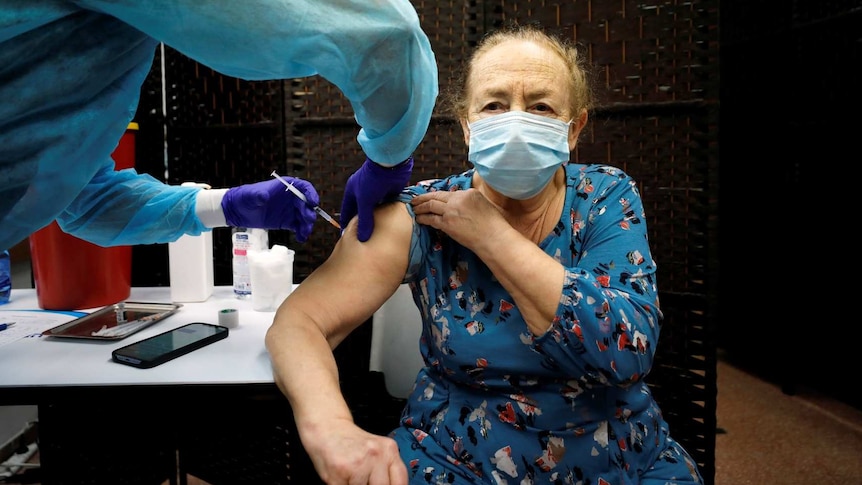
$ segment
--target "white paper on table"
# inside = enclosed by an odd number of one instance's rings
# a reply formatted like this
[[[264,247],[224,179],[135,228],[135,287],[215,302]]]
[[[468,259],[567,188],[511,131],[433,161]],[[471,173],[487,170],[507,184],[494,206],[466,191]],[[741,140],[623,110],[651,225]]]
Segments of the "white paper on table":
[[[38,310],[0,310],[0,324],[15,323],[11,326],[0,332],[0,347],[24,338],[40,337],[42,332],[46,330],[81,317],[88,313],[83,312]]]

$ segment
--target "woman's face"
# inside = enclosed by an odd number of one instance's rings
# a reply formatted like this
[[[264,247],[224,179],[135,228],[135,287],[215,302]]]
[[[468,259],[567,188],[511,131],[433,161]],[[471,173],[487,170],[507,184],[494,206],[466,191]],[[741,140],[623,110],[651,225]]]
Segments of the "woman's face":
[[[475,60],[468,83],[469,101],[467,119],[460,120],[466,141],[469,145],[469,129],[468,124],[477,120],[514,110],[518,110],[567,122],[571,120],[568,71],[563,60],[547,47],[523,40],[508,40],[492,48]],[[570,149],[574,148],[578,130],[571,130],[569,141]],[[579,123],[573,123],[573,128]]]

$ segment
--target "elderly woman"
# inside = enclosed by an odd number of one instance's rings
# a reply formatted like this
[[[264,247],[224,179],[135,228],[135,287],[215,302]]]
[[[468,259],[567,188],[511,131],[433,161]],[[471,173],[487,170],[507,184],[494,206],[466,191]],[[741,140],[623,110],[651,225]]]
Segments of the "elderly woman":
[[[462,90],[453,96],[452,105],[461,123],[473,170],[407,188],[399,201],[380,206],[375,213],[375,233],[365,244],[357,241],[355,221],[349,225],[329,258],[281,304],[266,339],[278,385],[290,401],[303,444],[322,479],[329,484],[702,484],[695,461],[669,435],[668,427],[644,380],[652,365],[661,316],[642,203],[634,180],[613,166],[567,163],[592,106],[588,83],[575,48],[530,26],[501,30],[483,40],[468,63]],[[386,438],[357,428],[341,392],[333,349],[388,299],[402,282],[409,283],[423,320],[420,348],[426,366],[419,372],[398,427]]]

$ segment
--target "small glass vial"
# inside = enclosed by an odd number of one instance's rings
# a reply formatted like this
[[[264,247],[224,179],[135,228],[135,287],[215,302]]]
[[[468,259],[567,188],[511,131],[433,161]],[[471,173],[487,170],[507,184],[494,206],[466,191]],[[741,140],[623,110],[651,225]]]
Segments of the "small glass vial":
[[[247,253],[251,246],[252,242],[251,233],[245,228],[234,228],[232,232],[232,258],[233,280],[233,288],[235,296],[240,299],[248,299],[251,295],[251,281]]]

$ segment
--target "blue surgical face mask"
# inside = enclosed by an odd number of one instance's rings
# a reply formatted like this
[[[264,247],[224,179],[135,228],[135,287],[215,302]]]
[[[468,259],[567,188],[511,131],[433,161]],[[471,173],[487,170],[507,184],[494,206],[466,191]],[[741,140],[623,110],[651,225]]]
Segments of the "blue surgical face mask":
[[[522,200],[535,196],[549,183],[557,169],[569,159],[568,135],[570,123],[521,111],[510,111],[505,113],[482,119],[470,124],[469,159],[482,179],[498,192],[507,197]]]

